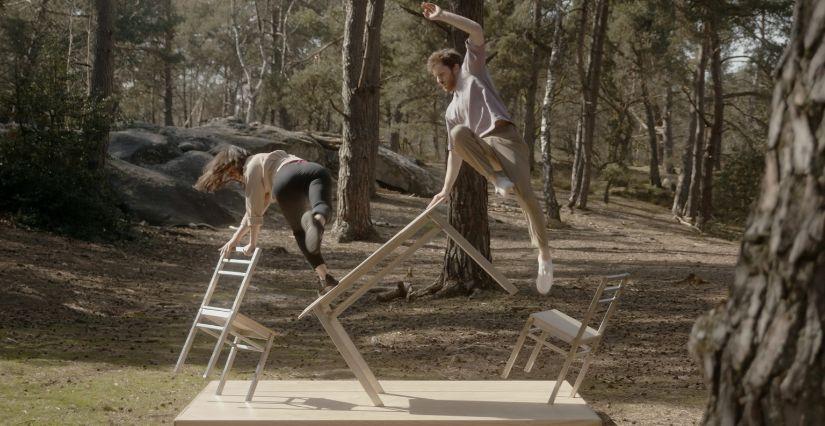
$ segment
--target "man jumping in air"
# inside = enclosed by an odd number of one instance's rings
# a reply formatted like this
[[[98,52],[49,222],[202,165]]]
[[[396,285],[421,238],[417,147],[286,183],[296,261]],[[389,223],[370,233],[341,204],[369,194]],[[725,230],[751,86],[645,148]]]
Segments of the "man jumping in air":
[[[444,90],[453,95],[445,115],[448,132],[448,147],[449,153],[443,189],[431,201],[430,206],[448,199],[463,162],[467,163],[494,185],[497,194],[506,198],[512,191],[528,219],[531,242],[539,250],[536,286],[540,294],[547,294],[553,283],[553,267],[543,214],[531,187],[529,163],[529,147],[521,138],[502,100],[496,91],[486,67],[486,54],[483,29],[479,24],[469,19],[443,10],[437,5],[430,3],[422,3],[423,14],[427,19],[444,22],[469,34],[466,44],[466,54],[463,58],[455,49],[444,49],[434,52],[428,59],[427,68]]]

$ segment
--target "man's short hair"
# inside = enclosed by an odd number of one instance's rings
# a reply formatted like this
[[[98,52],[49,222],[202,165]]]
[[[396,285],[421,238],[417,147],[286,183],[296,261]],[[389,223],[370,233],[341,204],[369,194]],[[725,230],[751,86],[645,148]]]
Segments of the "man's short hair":
[[[463,61],[463,57],[457,50],[450,48],[446,48],[433,52],[430,56],[427,62],[427,69],[430,74],[436,65],[440,64],[444,65],[452,69],[453,65],[461,65]]]

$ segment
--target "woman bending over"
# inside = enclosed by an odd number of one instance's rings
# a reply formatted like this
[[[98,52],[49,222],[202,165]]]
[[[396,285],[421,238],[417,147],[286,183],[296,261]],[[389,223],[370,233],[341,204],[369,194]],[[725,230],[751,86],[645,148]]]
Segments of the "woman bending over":
[[[232,252],[245,235],[249,233],[249,243],[242,250],[248,256],[254,252],[265,212],[273,200],[279,204],[284,217],[290,226],[299,249],[318,275],[322,294],[339,283],[328,274],[320,249],[324,228],[330,217],[332,181],[330,171],[319,164],[307,161],[281,150],[253,155],[240,147],[228,146],[219,152],[205,167],[194,188],[204,192],[214,192],[230,181],[237,181],[244,187],[246,212],[237,230],[228,242],[220,249],[222,258]]]

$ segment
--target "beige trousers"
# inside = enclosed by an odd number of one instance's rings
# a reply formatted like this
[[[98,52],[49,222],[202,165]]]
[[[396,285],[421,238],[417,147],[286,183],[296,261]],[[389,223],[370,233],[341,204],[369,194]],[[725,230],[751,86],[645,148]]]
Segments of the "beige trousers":
[[[497,127],[493,132],[480,139],[468,126],[459,125],[451,128],[451,135],[453,142],[453,150],[467,163],[491,182],[495,181],[497,172],[502,172],[513,182],[516,198],[524,213],[529,225],[529,232],[533,246],[540,248],[548,248],[548,240],[543,213],[531,186],[531,179],[529,167],[529,147],[523,141],[514,124]]]

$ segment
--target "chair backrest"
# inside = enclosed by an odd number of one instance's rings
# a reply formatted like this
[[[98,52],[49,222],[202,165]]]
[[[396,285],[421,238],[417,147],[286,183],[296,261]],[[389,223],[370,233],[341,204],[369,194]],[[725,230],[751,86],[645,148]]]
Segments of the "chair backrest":
[[[590,322],[596,315],[597,311],[606,304],[608,304],[596,333],[602,336],[606,326],[616,307],[616,303],[629,277],[629,273],[615,275],[602,277],[586,314],[582,321],[582,325],[579,331],[579,337],[583,335],[584,331]],[[617,282],[617,284],[607,285]]]
[[[252,274],[260,256],[261,248],[256,248],[251,256],[247,256],[243,255],[240,248],[236,248],[235,253],[228,253],[219,259],[203,300],[201,306],[208,306],[211,302],[215,290],[221,277],[234,277],[241,278],[241,282],[238,287],[238,291],[232,305],[232,310],[236,310],[239,308],[251,279]],[[237,266],[241,266],[241,270],[226,269],[229,265]]]

